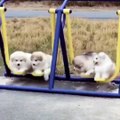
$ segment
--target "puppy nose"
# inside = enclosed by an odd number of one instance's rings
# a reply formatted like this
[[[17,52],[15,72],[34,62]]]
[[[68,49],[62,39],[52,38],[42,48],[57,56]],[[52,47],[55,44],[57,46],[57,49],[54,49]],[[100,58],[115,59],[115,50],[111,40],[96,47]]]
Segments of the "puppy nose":
[[[35,66],[35,64],[32,65]]]
[[[17,65],[18,66],[20,66],[19,62]]]
[[[98,63],[99,62],[95,62],[94,60],[94,64],[97,65]]]

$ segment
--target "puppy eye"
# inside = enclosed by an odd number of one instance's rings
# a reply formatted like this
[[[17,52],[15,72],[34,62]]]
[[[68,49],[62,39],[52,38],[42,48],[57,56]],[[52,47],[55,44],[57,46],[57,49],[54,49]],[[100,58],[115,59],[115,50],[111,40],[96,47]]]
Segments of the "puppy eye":
[[[35,60],[36,62],[38,61],[36,60]]]
[[[76,68],[80,69],[81,67],[82,66],[75,65]]]
[[[19,60],[14,60],[17,62]]]
[[[23,60],[20,60],[21,63]]]
[[[41,62],[43,60],[37,60]]]
[[[43,61],[43,58],[41,57],[40,56],[39,61]]]
[[[76,66],[80,69],[81,69],[81,66]]]

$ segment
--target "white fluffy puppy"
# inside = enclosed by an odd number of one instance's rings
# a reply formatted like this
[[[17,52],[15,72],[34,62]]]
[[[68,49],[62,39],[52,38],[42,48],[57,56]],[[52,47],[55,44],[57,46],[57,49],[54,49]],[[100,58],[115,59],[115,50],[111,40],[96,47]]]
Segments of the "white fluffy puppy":
[[[32,65],[33,71],[35,74],[41,74],[43,71],[44,74],[44,78],[46,82],[49,78],[50,71],[51,67],[52,56],[44,53],[40,51],[36,51],[38,52],[33,52],[31,58]]]
[[[115,71],[115,64],[114,63],[106,53],[102,52],[99,53],[95,56],[94,57],[95,73],[95,79],[94,77],[95,80],[99,79],[99,78],[104,80],[110,78],[113,74]]]
[[[30,53],[26,53],[22,51],[17,51],[13,53],[10,55],[10,68],[13,73],[18,73],[16,72],[21,73],[27,73],[32,69],[31,62],[30,57],[31,59],[31,54]]]
[[[93,59],[96,54],[95,52],[87,52],[85,53],[84,53],[80,55],[75,57],[73,61],[74,69],[75,71],[79,71],[79,72],[84,74],[85,75],[90,75],[94,73],[94,66]]]

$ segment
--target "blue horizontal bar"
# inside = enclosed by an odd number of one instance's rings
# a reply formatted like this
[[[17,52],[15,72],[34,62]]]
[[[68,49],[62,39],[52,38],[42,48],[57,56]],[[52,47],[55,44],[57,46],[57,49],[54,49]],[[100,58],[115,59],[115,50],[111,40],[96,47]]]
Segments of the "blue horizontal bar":
[[[102,97],[116,98],[120,98],[120,94],[116,93],[112,93],[102,92],[97,92],[89,91],[83,90],[85,91],[81,90],[74,90],[60,89],[54,89],[50,90],[47,88],[42,88],[34,87],[30,87],[26,86],[28,87],[24,86],[15,86],[11,85],[13,86],[0,85],[0,89],[12,90],[23,91],[37,92],[52,93],[64,94],[79,95],[87,96]]]
[[[55,75],[55,80],[67,81],[80,82],[94,82],[95,84],[94,78],[85,78],[81,77],[77,76],[79,77],[75,76],[71,76],[70,79],[68,79],[64,76],[66,75]],[[37,76],[32,76],[31,74],[25,75],[17,75],[11,74],[7,76],[5,73],[6,78],[7,77],[15,77],[24,78],[28,78],[33,79],[34,78],[39,79],[43,79],[43,76],[39,76],[41,77]],[[113,82],[117,84],[120,84],[120,78],[118,78],[113,81]]]
[[[87,81],[88,82],[95,82],[94,79],[95,78],[85,78],[73,76],[70,77],[70,79],[65,79],[67,78],[63,75],[56,75],[55,78],[57,80],[62,80],[71,81],[75,81],[80,82],[78,81],[85,82]]]
[[[85,78],[81,77],[77,76],[79,77],[75,76],[71,76],[70,79],[65,79],[67,78],[63,75],[56,75],[55,78],[56,80],[67,81],[81,82],[94,82],[95,83],[97,81],[94,81],[94,78]],[[120,84],[120,78],[118,78],[112,81],[113,82],[117,84]]]

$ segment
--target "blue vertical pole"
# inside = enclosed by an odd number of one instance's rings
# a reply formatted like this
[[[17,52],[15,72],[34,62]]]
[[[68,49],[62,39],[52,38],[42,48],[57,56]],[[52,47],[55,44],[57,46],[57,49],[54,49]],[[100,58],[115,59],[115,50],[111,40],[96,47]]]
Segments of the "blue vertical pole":
[[[0,6],[4,6],[2,5],[8,0],[1,0],[0,2]]]
[[[66,6],[69,0],[64,0],[63,4],[60,6],[60,9],[64,9]]]
[[[58,49],[60,34],[60,28],[61,24],[60,26],[61,22],[62,10],[58,9],[57,16],[56,27],[55,32],[56,30],[55,35],[54,42],[53,55],[51,56],[53,56],[52,60],[51,71],[49,83],[49,89],[55,88],[54,87],[54,81],[55,77],[56,65],[57,59]]]
[[[58,48],[60,35],[60,29],[62,25],[61,21],[63,9],[65,8],[68,2],[68,0],[64,0],[63,4],[61,5],[59,9],[57,9],[57,16],[56,27],[55,32],[56,30],[55,34],[54,41],[53,56],[52,54],[53,58],[52,59],[51,72],[49,82],[49,88],[50,90],[54,88],[55,73],[56,69],[57,56],[58,52]],[[67,66],[65,69],[67,70],[64,71],[68,71],[68,72],[69,74],[69,70],[68,69],[70,68],[67,69]],[[65,53],[64,56],[65,58]],[[69,78],[68,74],[67,75]]]
[[[118,94],[120,94],[120,82],[119,85],[119,89]]]

